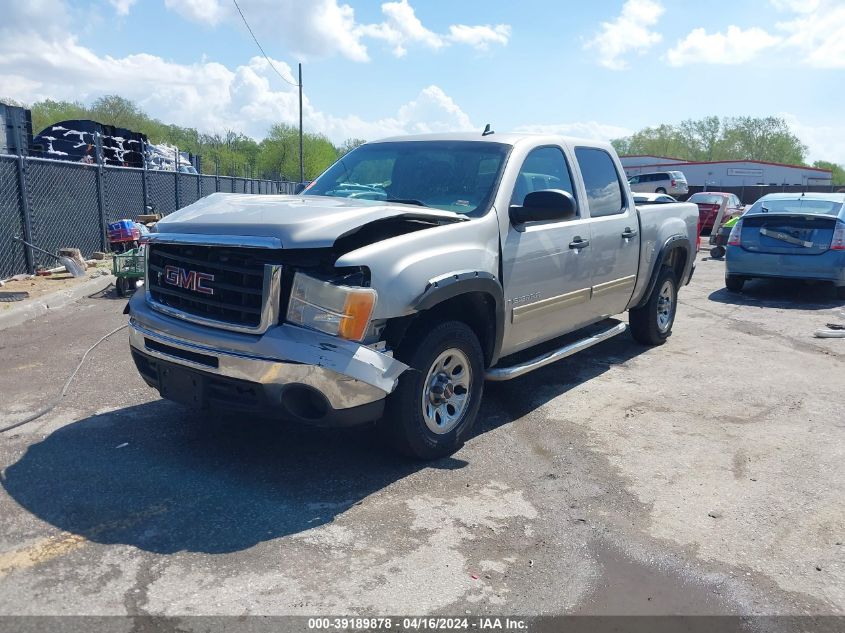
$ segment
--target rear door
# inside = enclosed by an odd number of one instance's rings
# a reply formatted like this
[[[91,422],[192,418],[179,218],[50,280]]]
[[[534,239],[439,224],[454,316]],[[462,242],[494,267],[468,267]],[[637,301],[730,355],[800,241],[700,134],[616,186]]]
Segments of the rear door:
[[[639,261],[640,246],[639,221],[636,209],[625,194],[621,173],[611,155],[606,150],[589,147],[575,147],[575,154],[584,182],[589,210],[592,236],[592,265],[590,310],[595,319],[620,313],[625,310],[633,292]]]
[[[592,319],[589,307],[592,251],[589,219],[583,216],[584,203],[573,188],[571,172],[565,153],[559,145],[534,148],[526,157],[517,176],[510,203],[520,205],[529,192],[546,189],[561,189],[574,195],[578,208],[578,217],[567,221],[531,222],[518,228],[510,225],[503,246],[503,273],[507,318],[511,321],[503,346],[504,353],[511,353],[585,325]]]

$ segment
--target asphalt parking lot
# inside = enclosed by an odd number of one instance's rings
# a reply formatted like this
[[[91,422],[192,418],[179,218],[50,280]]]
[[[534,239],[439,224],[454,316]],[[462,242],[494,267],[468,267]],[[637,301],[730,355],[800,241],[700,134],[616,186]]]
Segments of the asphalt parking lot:
[[[188,410],[161,400],[136,376],[123,331],[97,348],[62,405],[40,420],[0,436],[0,614],[351,614],[405,613],[616,614],[845,614],[845,339],[814,339],[811,332],[829,322],[845,322],[845,305],[825,286],[751,281],[741,297],[723,290],[723,264],[701,255],[693,283],[682,291],[673,337],[661,348],[643,348],[626,335],[510,383],[488,384],[476,435],[455,456],[425,465],[391,457],[368,428],[331,431]],[[0,427],[22,418],[49,402],[88,346],[124,321],[123,301],[106,295],[89,298],[28,323],[0,331]]]

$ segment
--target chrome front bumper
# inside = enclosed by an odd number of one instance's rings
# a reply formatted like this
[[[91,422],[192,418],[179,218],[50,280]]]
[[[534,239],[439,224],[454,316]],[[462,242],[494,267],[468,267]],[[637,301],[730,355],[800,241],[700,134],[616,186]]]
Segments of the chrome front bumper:
[[[408,366],[388,355],[374,350],[366,346],[288,324],[276,326],[259,336],[216,329],[179,320],[156,312],[144,301],[144,294],[139,292],[130,300],[130,345],[145,355],[204,372],[263,385],[269,397],[278,402],[285,387],[292,384],[309,386],[323,394],[333,409],[340,410],[368,404],[382,399],[395,388],[399,376]],[[212,365],[200,357],[212,357],[217,360]]]

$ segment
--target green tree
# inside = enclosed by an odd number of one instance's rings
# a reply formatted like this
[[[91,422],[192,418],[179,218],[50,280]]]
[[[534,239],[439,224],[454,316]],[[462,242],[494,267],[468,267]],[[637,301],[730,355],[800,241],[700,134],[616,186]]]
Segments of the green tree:
[[[808,149],[790,130],[785,120],[777,117],[744,117],[722,118],[711,116],[696,120],[686,120],[676,125],[666,124],[643,129],[626,138],[613,140],[613,144],[622,154],[638,154],[674,157],[692,161],[733,160],[758,160],[796,164],[803,164]]]
[[[845,185],[845,166],[831,162],[818,160],[813,163],[813,167],[830,170],[832,173],[832,185]]]
[[[358,138],[349,138],[344,141],[337,149],[338,149],[339,156],[343,156],[361,145],[365,144],[366,140]]]
[[[757,160],[793,164],[803,164],[807,153],[807,148],[790,130],[785,120],[777,117],[756,118],[752,117],[736,117],[725,119],[723,136],[726,149],[733,159]]]

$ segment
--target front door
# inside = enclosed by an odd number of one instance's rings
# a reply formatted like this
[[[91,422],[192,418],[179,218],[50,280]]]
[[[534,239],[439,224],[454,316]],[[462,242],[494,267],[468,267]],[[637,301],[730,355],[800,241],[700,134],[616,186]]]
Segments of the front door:
[[[614,161],[608,152],[596,148],[576,147],[575,155],[584,181],[591,220],[592,266],[590,311],[597,319],[621,313],[625,310],[632,295],[638,270],[640,249],[639,223],[637,210],[624,192],[623,181]]]
[[[503,246],[503,274],[506,305],[506,317],[509,321],[503,346],[503,353],[508,354],[590,323],[591,263],[592,254],[590,220],[582,217],[579,200],[572,185],[571,173],[563,150],[557,146],[535,148],[526,158],[518,174],[510,204],[521,204],[529,192],[547,189],[561,189],[573,194],[579,207],[576,219],[565,221],[527,223],[518,229],[510,225]]]

